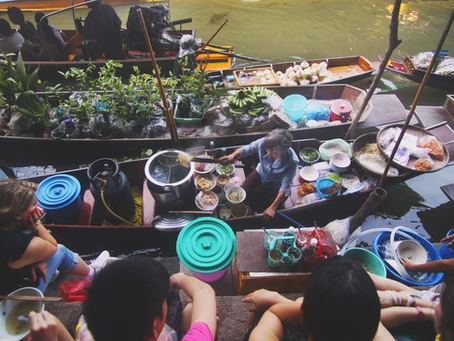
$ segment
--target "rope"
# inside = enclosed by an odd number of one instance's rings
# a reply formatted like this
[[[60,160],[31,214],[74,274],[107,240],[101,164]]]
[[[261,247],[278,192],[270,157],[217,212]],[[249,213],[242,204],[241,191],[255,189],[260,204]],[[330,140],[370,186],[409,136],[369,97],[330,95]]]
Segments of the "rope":
[[[104,191],[101,187],[100,196],[101,196],[101,200],[103,204],[107,211],[111,214],[116,218],[128,224],[135,226],[140,226],[138,225],[133,223],[127,220],[126,220],[120,216],[113,212],[107,204],[104,197]]]

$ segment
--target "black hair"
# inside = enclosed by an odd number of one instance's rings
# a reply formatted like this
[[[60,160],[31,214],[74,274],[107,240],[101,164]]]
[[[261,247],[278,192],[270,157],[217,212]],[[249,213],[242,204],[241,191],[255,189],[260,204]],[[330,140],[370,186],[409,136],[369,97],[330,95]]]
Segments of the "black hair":
[[[450,341],[454,340],[454,327],[453,323],[454,319],[454,308],[453,310],[454,302],[454,280],[451,279],[446,282],[445,288],[441,296],[440,302],[441,306],[441,318],[439,328],[440,326],[441,341]]]
[[[56,36],[53,30],[49,25],[48,19],[47,17],[41,20],[42,17],[43,18],[45,14],[42,12],[37,12],[35,15],[35,20],[37,24],[37,27],[48,44],[51,44],[55,46],[59,49],[63,49],[64,45]],[[40,21],[41,21],[41,25],[40,26]]]
[[[316,266],[309,279],[305,292],[302,306],[304,327],[315,341],[347,340],[352,341],[368,341],[374,339],[380,320],[380,301],[372,280],[360,264],[340,256],[335,256]]]
[[[0,34],[5,35],[3,36],[9,37],[11,34],[11,27],[9,23],[9,22],[4,19],[0,19]]]
[[[10,19],[13,23],[19,22],[22,23],[25,21],[25,18],[23,13],[21,9],[17,7],[13,6],[12,7],[8,7],[7,11]]]
[[[39,30],[39,25],[41,18],[42,18],[46,15],[44,13],[40,11],[35,13],[35,21],[37,25],[37,26]],[[43,19],[42,24],[47,25],[48,25],[48,19],[47,17]]]
[[[83,311],[88,327],[96,341],[143,341],[146,334],[152,328],[155,318],[163,316],[163,303],[169,293],[169,274],[166,268],[154,259],[144,256],[133,256],[128,258],[116,261],[108,265],[96,275],[87,291],[87,298],[83,305]]]

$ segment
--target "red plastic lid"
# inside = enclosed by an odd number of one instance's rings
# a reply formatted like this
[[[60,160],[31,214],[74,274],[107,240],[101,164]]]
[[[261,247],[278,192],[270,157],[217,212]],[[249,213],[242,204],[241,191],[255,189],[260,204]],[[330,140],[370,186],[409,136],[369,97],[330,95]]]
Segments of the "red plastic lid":
[[[347,114],[351,112],[353,108],[351,103],[349,101],[341,99],[342,100],[336,100],[332,105],[332,111],[333,111],[338,114]]]

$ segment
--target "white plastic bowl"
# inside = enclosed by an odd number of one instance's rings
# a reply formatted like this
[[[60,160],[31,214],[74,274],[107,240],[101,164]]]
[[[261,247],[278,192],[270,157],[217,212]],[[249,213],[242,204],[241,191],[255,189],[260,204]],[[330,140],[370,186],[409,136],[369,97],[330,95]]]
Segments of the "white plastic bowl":
[[[242,187],[236,186],[232,186],[225,192],[227,200],[233,204],[237,204],[243,202],[246,197],[246,192]],[[230,195],[235,191],[239,192],[240,195],[242,195],[242,199],[240,200],[234,200],[230,198]]]
[[[30,332],[29,327],[25,332],[20,334],[14,335],[9,334],[6,330],[6,321],[8,316],[15,307],[25,301],[15,300],[3,300],[0,304],[0,340],[7,341],[17,341],[23,339]],[[23,296],[44,297],[41,291],[33,287],[23,287],[12,292],[8,296]],[[38,312],[44,312],[44,304],[41,300],[41,302],[35,302],[39,304]]]
[[[347,171],[350,166],[351,162],[351,161],[348,155],[344,153],[340,152],[339,152],[332,155],[329,162],[329,165],[332,170],[338,173],[343,173]]]
[[[422,245],[415,241],[411,240],[400,241],[395,243],[396,251],[399,260],[403,258],[404,259],[409,260],[417,264],[421,264],[426,263],[428,258],[427,253],[425,249]]]
[[[308,181],[315,181],[318,179],[319,175],[319,173],[317,169],[312,166],[305,166],[300,169],[300,175],[303,180]]]

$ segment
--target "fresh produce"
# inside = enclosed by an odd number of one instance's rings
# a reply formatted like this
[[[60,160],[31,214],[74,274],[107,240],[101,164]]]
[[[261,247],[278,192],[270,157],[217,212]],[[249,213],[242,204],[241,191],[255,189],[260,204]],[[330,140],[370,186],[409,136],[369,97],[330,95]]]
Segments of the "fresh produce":
[[[290,86],[301,85],[305,86],[321,82],[332,77],[332,73],[328,70],[328,66],[326,62],[316,63],[309,64],[306,60],[300,64],[297,64],[288,68],[285,73],[277,70],[276,74],[282,86]]]
[[[252,116],[262,115],[269,105],[262,101],[270,96],[275,93],[270,90],[263,88],[255,87],[251,88],[242,89],[238,91],[233,95],[229,99],[228,103],[230,107],[230,113],[233,115],[237,115],[248,114]]]

